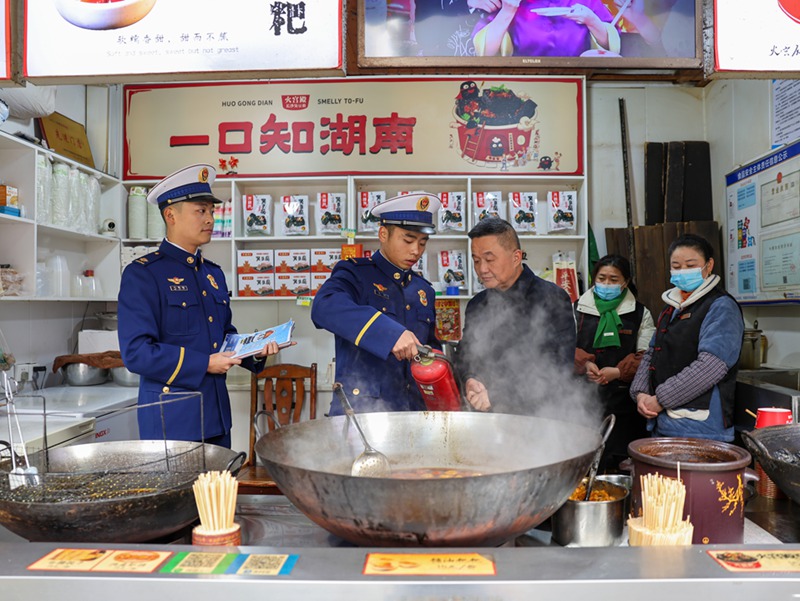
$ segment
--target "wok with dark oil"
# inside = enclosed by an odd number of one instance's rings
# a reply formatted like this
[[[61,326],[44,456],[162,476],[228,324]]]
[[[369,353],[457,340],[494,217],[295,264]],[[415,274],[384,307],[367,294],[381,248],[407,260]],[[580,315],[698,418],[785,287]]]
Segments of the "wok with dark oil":
[[[127,543],[151,541],[171,534],[192,523],[198,516],[192,486],[200,472],[216,470],[238,472],[246,455],[215,445],[177,441],[140,440],[98,443],[70,446],[30,455],[30,462],[38,467],[40,473],[16,486],[8,474],[0,471],[0,523],[9,530],[31,541],[112,542]]]
[[[365,546],[496,546],[537,526],[562,505],[584,476],[602,439],[599,430],[550,419],[512,415],[457,412],[360,413],[359,420],[372,445],[389,458],[395,478],[352,477],[350,471],[353,460],[363,451],[363,444],[345,416],[302,422],[275,430],[259,438],[254,450],[284,494],[310,519],[340,538]],[[453,474],[464,477],[421,477]]]

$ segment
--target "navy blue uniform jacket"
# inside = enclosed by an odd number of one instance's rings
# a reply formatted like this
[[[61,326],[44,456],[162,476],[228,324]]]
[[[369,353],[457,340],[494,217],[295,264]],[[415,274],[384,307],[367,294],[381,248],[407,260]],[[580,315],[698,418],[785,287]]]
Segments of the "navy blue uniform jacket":
[[[397,361],[391,352],[398,338],[407,329],[414,333],[420,342],[439,348],[435,338],[434,291],[429,283],[409,270],[400,270],[377,252],[372,257],[340,261],[316,295],[312,307],[311,318],[317,328],[328,330],[335,335],[336,365],[336,378],[341,384],[356,412],[395,411],[424,411],[424,404],[410,373],[410,361]],[[341,404],[334,398],[329,415],[343,415]]]
[[[135,260],[123,272],[118,302],[119,341],[123,361],[129,370],[141,375],[138,401],[140,405],[158,403],[161,393],[181,393],[199,391],[203,396],[203,425],[201,429],[201,406],[196,397],[163,405],[166,430],[162,427],[160,406],[147,407],[138,411],[140,438],[148,439],[199,440],[226,434],[231,428],[231,411],[225,375],[207,373],[209,356],[219,350],[227,333],[237,332],[231,322],[230,302],[224,275],[220,267],[199,255],[192,255],[164,240],[158,251]],[[254,371],[264,364],[248,357],[241,365]],[[169,394],[164,400],[179,398],[178,394]]]

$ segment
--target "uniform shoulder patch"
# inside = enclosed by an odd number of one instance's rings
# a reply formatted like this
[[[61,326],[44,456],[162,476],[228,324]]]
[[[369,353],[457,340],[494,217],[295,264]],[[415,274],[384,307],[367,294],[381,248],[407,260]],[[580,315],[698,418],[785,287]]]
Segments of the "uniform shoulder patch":
[[[371,258],[359,257],[351,257],[346,259],[352,263],[352,264],[361,266],[368,265],[374,265]]]
[[[136,259],[132,262],[148,266],[153,264],[160,260],[164,257],[163,253],[156,251],[143,256]]]
[[[221,269],[220,265],[210,260],[204,256],[203,257],[204,264],[205,263],[210,265]]]
[[[432,286],[431,282],[417,273],[412,271],[412,279],[414,280],[418,279],[425,283],[432,288]]]

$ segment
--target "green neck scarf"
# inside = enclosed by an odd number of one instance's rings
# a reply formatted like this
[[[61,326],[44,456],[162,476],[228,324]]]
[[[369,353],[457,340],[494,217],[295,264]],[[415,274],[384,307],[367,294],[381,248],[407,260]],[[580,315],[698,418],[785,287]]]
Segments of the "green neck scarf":
[[[623,324],[616,310],[626,295],[624,289],[618,298],[610,300],[603,300],[594,295],[595,304],[600,315],[597,329],[595,334],[594,343],[594,348],[620,347],[619,327]]]

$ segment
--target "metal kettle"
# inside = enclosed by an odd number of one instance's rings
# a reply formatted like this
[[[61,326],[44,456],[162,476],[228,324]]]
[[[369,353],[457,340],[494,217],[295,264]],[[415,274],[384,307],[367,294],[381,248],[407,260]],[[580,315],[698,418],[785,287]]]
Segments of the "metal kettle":
[[[753,328],[745,328],[739,363],[740,369],[759,369],[766,359],[767,346],[768,342],[766,337],[758,327],[758,321],[755,319]]]

